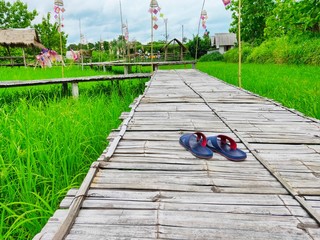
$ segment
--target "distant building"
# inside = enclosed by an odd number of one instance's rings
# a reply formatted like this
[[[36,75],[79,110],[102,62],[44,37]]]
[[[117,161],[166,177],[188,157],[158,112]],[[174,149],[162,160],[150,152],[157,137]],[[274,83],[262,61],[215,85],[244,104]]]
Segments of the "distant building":
[[[237,42],[236,34],[232,33],[217,33],[212,37],[211,38],[211,46],[216,48],[221,54],[223,54],[227,51],[233,48]]]

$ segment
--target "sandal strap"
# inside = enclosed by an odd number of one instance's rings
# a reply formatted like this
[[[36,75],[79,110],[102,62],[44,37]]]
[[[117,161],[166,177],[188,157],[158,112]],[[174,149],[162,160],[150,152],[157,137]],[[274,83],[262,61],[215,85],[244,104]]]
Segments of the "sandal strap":
[[[216,137],[221,139],[220,140],[221,144],[227,144],[227,140],[229,143],[230,147],[232,150],[236,150],[237,149],[237,145],[235,141],[230,137],[225,135],[219,135]]]
[[[207,139],[205,135],[201,132],[196,132],[194,133],[197,137],[197,138],[198,143],[201,139],[202,140],[201,142],[201,146],[206,147],[207,143]]]

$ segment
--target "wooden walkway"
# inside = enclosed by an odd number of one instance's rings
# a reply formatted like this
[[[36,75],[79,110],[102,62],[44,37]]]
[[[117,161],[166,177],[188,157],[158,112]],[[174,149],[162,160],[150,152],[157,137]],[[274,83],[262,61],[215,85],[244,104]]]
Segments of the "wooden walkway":
[[[41,85],[45,85],[62,84],[62,92],[65,93],[68,91],[68,84],[71,83],[72,90],[72,94],[75,98],[79,96],[79,88],[78,83],[88,82],[105,81],[116,81],[134,79],[142,79],[151,77],[151,73],[139,73],[135,74],[113,75],[103,75],[99,76],[81,77],[65,78],[53,79],[31,80],[18,80],[0,81],[0,88],[24,87],[36,86]]]
[[[147,66],[151,66],[154,71],[159,69],[159,66],[166,66],[171,65],[169,66],[176,65],[184,65],[191,64],[193,69],[195,69],[196,61],[166,61],[138,62],[128,62],[117,61],[113,62],[102,62],[84,63],[80,65],[85,66],[90,66],[91,68],[95,66],[100,67],[102,67],[105,72],[107,67],[111,68],[114,66],[119,66],[124,67],[124,74],[128,74],[132,72],[132,67],[136,66],[137,67]]]
[[[133,239],[285,239],[320,239],[320,121],[304,117],[300,114],[285,108],[276,103],[229,85],[196,70],[156,71],[147,86],[145,93],[136,100],[130,113],[126,114],[122,125],[109,136],[111,142],[98,160],[94,162],[79,190],[70,190],[60,207],[42,230],[34,239]],[[232,162],[215,153],[212,159],[206,160],[196,158],[178,144],[182,133],[201,131],[207,135],[226,134],[237,140],[239,147],[247,152],[248,158],[243,162]]]

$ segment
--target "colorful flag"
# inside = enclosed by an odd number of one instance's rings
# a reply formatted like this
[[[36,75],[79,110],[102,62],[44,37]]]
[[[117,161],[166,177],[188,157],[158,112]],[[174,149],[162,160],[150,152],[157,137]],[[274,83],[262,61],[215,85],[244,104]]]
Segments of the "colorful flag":
[[[225,6],[228,6],[226,5],[230,4],[231,0],[222,0]]]

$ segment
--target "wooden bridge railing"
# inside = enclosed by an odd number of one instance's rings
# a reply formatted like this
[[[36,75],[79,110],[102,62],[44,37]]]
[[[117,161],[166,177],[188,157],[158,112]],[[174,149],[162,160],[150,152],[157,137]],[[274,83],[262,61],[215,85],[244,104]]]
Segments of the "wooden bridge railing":
[[[106,67],[121,66],[125,67],[124,68],[124,74],[128,74],[132,72],[132,67],[135,66],[152,66],[153,70],[154,71],[158,70],[159,66],[170,65],[182,65],[191,64],[193,69],[195,69],[196,61],[169,61],[159,62],[153,61],[155,62],[101,62],[85,63],[81,65],[84,66],[88,66],[92,67],[94,66],[103,67],[103,70],[106,71]]]
[[[149,78],[153,75],[150,73],[146,73],[142,74],[140,73],[138,74],[113,75],[92,76],[88,77],[66,78],[53,79],[35,80],[27,80],[23,81],[19,80],[13,81],[0,81],[0,88],[25,87],[23,86],[27,86],[46,85],[55,84],[62,84],[63,86],[63,92],[67,92],[68,84],[69,83],[73,84],[72,85],[72,94],[75,98],[79,96],[79,92],[78,83],[81,82],[107,81],[114,81],[134,79],[142,79]]]

